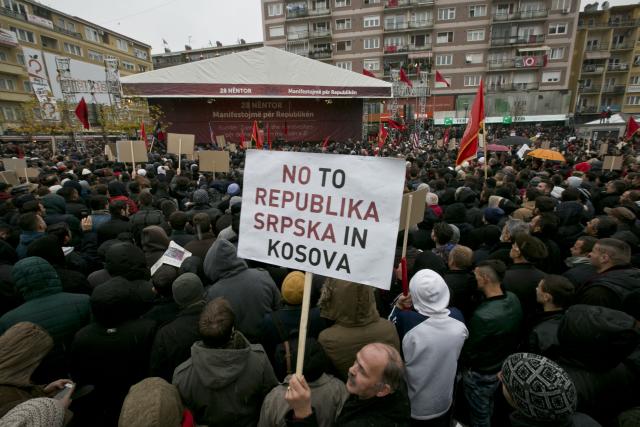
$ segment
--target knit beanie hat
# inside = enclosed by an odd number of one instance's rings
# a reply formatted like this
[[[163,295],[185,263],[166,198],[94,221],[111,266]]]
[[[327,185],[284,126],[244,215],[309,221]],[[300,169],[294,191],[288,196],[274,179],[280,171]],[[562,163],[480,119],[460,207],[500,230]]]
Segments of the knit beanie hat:
[[[147,170],[145,169],[138,169],[137,174],[140,176],[145,177],[147,174]]]
[[[208,204],[209,202],[209,197],[207,191],[203,189],[198,189],[193,193],[192,198],[193,202],[196,204]]]
[[[485,208],[484,213],[484,217],[486,221],[490,224],[497,225],[501,219],[502,219],[505,214],[505,213],[501,208],[497,207],[495,208]]]
[[[447,307],[449,303],[450,297],[449,289],[443,278],[439,274],[432,270],[428,269],[422,269],[415,274],[410,280],[409,287],[411,293],[413,304],[417,312],[426,316],[432,316],[438,314],[448,315]]]
[[[516,353],[509,356],[502,365],[502,381],[510,395],[517,410],[526,417],[534,420],[547,421],[560,419],[568,417],[575,412],[577,405],[577,392],[574,384],[569,376],[559,365],[543,356],[530,353]]]
[[[286,276],[282,284],[281,292],[283,298],[287,304],[292,305],[299,305],[302,303],[304,286],[304,280],[305,276],[303,272],[297,271],[293,271]]]
[[[7,427],[62,427],[64,422],[65,413],[65,409],[60,400],[49,398],[34,398],[26,401],[15,407],[7,413],[4,417],[0,418],[0,425]]]
[[[185,307],[197,302],[203,300],[204,288],[201,280],[195,273],[183,273],[173,282],[172,289],[174,300],[181,307]]]
[[[240,192],[240,186],[236,183],[231,183],[227,188],[227,194],[231,196],[234,196],[239,194]]]

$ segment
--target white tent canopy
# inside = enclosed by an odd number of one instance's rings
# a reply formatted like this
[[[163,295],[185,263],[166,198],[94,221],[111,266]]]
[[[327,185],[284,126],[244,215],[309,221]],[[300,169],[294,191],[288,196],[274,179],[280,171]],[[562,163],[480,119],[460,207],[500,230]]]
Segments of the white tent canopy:
[[[367,76],[272,47],[263,47],[247,51],[132,75],[121,78],[125,95],[155,98],[221,97],[246,98],[348,98],[391,97],[391,83]]]

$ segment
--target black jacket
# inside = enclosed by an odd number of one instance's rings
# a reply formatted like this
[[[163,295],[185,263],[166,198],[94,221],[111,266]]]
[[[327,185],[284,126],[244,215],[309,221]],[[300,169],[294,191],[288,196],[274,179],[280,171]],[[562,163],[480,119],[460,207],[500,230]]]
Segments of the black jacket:
[[[627,265],[616,266],[591,278],[585,285],[581,287],[576,297],[576,303],[594,305],[606,307],[616,310],[623,310],[625,300],[631,293],[640,291],[640,270],[631,267]]]
[[[572,265],[567,271],[563,273],[563,276],[570,280],[578,290],[585,284],[593,277],[597,274],[595,267],[591,264],[587,257],[586,262],[577,262],[570,264]]]
[[[98,227],[97,232],[98,246],[108,240],[117,239],[118,235],[122,233],[131,233],[132,229],[132,225],[127,217],[119,217],[113,216],[110,220]]]
[[[533,327],[530,332],[528,338],[525,348],[526,351],[545,356],[554,360],[557,358],[559,342],[557,336],[558,329],[564,315],[564,309],[557,311],[553,311],[540,313],[536,315],[533,321]]]
[[[158,331],[154,341],[151,353],[150,370],[150,375],[161,377],[170,382],[171,382],[175,368],[190,357],[190,351],[192,344],[199,340],[200,336],[198,330],[198,321],[204,305],[204,301],[184,308],[173,321],[165,325]]]
[[[547,275],[538,269],[533,265],[529,263],[513,264],[506,271],[503,281],[503,285],[506,290],[512,292],[518,297],[524,316],[525,325],[530,325],[535,314],[539,308],[536,301],[536,289],[541,279]]]
[[[131,215],[129,219],[132,227],[132,232],[137,243],[140,245],[140,239],[142,231],[145,227],[152,225],[161,225],[164,221],[164,215],[160,210],[147,206],[143,206],[135,214]]]
[[[477,284],[474,275],[469,272],[470,271],[450,271],[443,275],[443,278],[449,289],[450,293],[449,307],[453,307],[458,308],[463,314],[466,321],[470,316],[475,305],[474,301],[477,291]]]

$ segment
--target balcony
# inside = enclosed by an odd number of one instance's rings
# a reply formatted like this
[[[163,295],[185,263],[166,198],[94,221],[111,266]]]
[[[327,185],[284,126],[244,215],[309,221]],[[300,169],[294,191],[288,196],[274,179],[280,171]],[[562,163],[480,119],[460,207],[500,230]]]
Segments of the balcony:
[[[435,2],[434,0],[409,0],[409,4],[415,6],[433,6]]]
[[[299,40],[308,39],[309,35],[309,31],[301,31],[297,32],[293,32],[287,33],[287,40]]]
[[[309,32],[309,38],[322,38],[331,37],[331,30],[329,29],[317,29]]]
[[[316,9],[312,9],[308,10],[308,14],[310,17],[319,16],[323,16],[331,14],[331,10],[327,8],[320,8]]]
[[[410,2],[410,0],[386,0],[384,6],[385,9],[396,9],[409,7],[413,6]]]
[[[616,28],[627,27],[635,27],[640,25],[640,20],[636,19],[625,19],[623,20],[611,19],[607,22],[579,22],[578,28],[583,29],[606,29],[614,27]]]
[[[597,84],[595,85],[579,87],[577,91],[581,94],[599,94],[601,90],[601,84]]]
[[[548,9],[540,9],[538,10],[530,10],[516,11],[511,13],[507,12],[494,12],[492,16],[494,21],[510,21],[525,20],[529,21],[539,19],[543,19],[547,18],[548,14]]]
[[[64,28],[54,25],[54,31],[55,31],[61,34],[76,38],[82,40],[82,36],[81,33],[76,32],[68,30]]]
[[[627,86],[627,92],[630,93],[640,93],[640,85],[631,85]]]
[[[532,90],[536,90],[540,87],[538,82],[528,83],[517,83],[505,82],[503,83],[491,83],[487,84],[487,90],[491,92],[515,91]]]
[[[404,54],[408,51],[408,46],[402,45],[391,45],[387,46],[384,46],[383,54],[385,55]]]
[[[545,41],[545,34],[540,34],[538,35],[531,35],[527,37],[510,37],[512,36],[504,37],[491,38],[491,46],[494,47],[513,46],[531,44],[539,44]]]
[[[581,70],[582,74],[601,74],[604,72],[605,66],[604,64],[587,64],[583,66]]]
[[[27,75],[27,71],[24,66],[17,64],[9,62],[4,61],[0,61],[0,73],[3,74],[17,75],[20,76]]]
[[[317,60],[324,59],[331,59],[332,57],[332,51],[329,49],[324,49],[320,50],[311,50],[309,53],[309,57],[313,59],[319,59]]]
[[[609,85],[611,86],[606,86],[602,89],[604,93],[613,94],[624,94],[625,92],[626,86],[624,85]]]
[[[589,52],[602,51],[608,51],[609,49],[609,45],[605,43],[601,43],[603,44],[589,45],[585,46],[585,51]]]
[[[409,21],[409,28],[414,29],[420,29],[429,28],[433,27],[433,20],[411,20],[413,21]]]
[[[385,32],[401,31],[406,30],[410,27],[409,26],[408,22],[399,22],[395,23],[385,23],[384,28]]]
[[[27,93],[20,91],[21,92],[15,91],[8,91],[0,90],[0,101],[15,102],[19,102],[23,103],[28,102],[33,99],[32,98],[33,93]]]
[[[9,8],[0,6],[0,14],[1,14],[8,17],[13,18],[18,20],[27,21],[27,16],[21,13],[15,12]]]
[[[540,68],[546,65],[544,56],[518,56],[512,59],[497,61],[489,61],[488,64],[490,70],[518,69],[527,68],[525,69],[534,68]]]
[[[598,110],[597,106],[593,105],[590,105],[586,106],[579,106],[577,110],[578,113],[587,114],[593,114],[598,112]]]
[[[409,44],[407,47],[408,51],[412,52],[415,51],[420,51],[431,50],[432,48],[432,44],[428,43],[421,45]]]
[[[635,48],[635,43],[630,42],[626,42],[624,43],[619,43],[613,44],[611,45],[611,49],[612,51],[617,50],[631,50]]]
[[[608,64],[607,67],[607,71],[610,72],[625,72],[629,70],[629,64],[625,63],[617,63],[615,64]]]

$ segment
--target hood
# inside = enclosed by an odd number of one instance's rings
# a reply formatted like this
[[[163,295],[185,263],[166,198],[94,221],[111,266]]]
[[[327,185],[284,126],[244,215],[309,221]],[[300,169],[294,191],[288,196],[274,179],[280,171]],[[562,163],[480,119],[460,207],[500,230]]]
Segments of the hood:
[[[56,194],[48,194],[40,199],[42,204],[46,208],[47,215],[56,214],[66,214],[66,203],[63,197]]]
[[[139,317],[144,303],[138,293],[136,293],[136,285],[122,277],[115,277],[94,289],[90,299],[91,308],[95,321],[103,327],[114,327],[128,320],[132,320]]]
[[[30,322],[20,322],[9,328],[0,338],[0,384],[4,385],[25,386],[30,384],[30,377],[42,360],[53,347],[54,343],[51,337],[44,329],[37,325]]]
[[[106,269],[112,277],[121,276],[129,280],[148,280],[150,277],[150,272],[146,265],[146,261],[142,250],[130,243],[120,242],[115,242],[106,250]]]
[[[109,195],[111,198],[121,196],[127,196],[126,188],[124,184],[120,182],[116,181],[111,181],[108,185],[108,191]]]
[[[179,393],[176,387],[161,378],[155,377],[145,379],[131,387],[124,401],[120,415],[119,421],[119,425],[131,427],[145,427],[149,426],[166,427],[177,427],[181,425],[183,412],[183,407]]]
[[[464,204],[460,203],[455,203],[446,207],[444,211],[444,215],[443,220],[450,224],[458,224],[466,222],[466,212],[467,210]]]
[[[11,274],[16,289],[23,297],[27,301],[33,299],[62,292],[62,285],[56,271],[47,261],[42,258],[33,256],[25,258],[15,264]]]
[[[249,341],[237,330],[230,341],[228,348],[208,348],[201,342],[195,343],[191,348],[192,365],[196,374],[206,387],[216,389],[223,388],[235,382],[242,373],[246,371],[251,350]]]
[[[170,240],[163,229],[156,225],[145,227],[142,231],[141,238],[142,248],[145,253],[155,252],[160,251],[164,252],[168,248]]]
[[[57,266],[65,266],[65,258],[63,250],[59,245],[58,239],[52,235],[46,235],[39,238],[28,245],[26,254],[29,256],[36,256],[44,259],[51,264]]]
[[[223,239],[217,239],[209,249],[205,257],[204,264],[204,271],[207,278],[213,283],[227,277],[233,276],[248,268],[246,262],[242,259],[237,257],[237,248],[227,240]]]
[[[324,285],[319,303],[321,310],[321,316],[334,321],[340,325],[348,327],[366,326],[380,319],[376,306],[374,293],[374,289],[371,287],[342,280],[332,279],[328,279]]]
[[[555,212],[559,219],[559,226],[574,225],[579,225],[584,213],[584,208],[579,202],[575,201],[569,201],[563,202],[557,207],[556,212]]]
[[[3,240],[0,239],[0,264],[6,264],[13,265],[18,261],[18,257],[16,252],[14,248],[9,244]]]
[[[414,307],[418,313],[429,317],[438,316],[449,316],[448,306],[450,298],[450,294],[449,289],[443,278],[436,272],[428,269],[424,269],[419,271],[414,275],[409,284],[410,291]]]
[[[417,272],[424,269],[428,269],[433,271],[440,275],[442,275],[447,271],[447,267],[442,258],[430,251],[424,251],[419,253],[416,257],[413,265],[410,272],[410,279]]]

